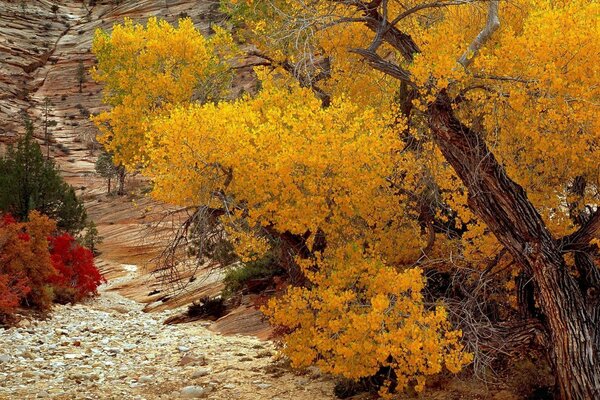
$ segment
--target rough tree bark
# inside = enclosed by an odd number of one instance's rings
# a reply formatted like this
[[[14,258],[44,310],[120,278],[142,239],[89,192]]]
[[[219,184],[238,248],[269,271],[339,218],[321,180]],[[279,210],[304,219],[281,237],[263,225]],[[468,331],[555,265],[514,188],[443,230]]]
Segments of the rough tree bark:
[[[509,178],[479,135],[462,124],[454,115],[450,100],[445,92],[441,92],[429,108],[429,123],[434,139],[445,157],[469,190],[468,202],[471,209],[482,218],[498,239],[525,270],[532,276],[544,322],[549,333],[549,356],[554,368],[561,399],[596,399],[600,397],[600,372],[596,339],[598,330],[592,314],[586,305],[586,300],[576,281],[569,273],[556,240],[552,237],[539,214],[528,199],[523,188]]]

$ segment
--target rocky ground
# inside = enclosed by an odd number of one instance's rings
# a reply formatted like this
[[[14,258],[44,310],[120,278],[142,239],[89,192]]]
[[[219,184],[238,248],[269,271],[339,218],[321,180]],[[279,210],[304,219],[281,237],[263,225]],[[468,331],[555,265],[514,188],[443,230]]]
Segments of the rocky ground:
[[[128,276],[116,279],[101,288],[101,295],[82,304],[71,306],[56,306],[49,319],[42,321],[22,321],[20,326],[0,331],[0,399],[31,399],[42,398],[65,399],[168,399],[191,398],[226,399],[332,399],[332,383],[317,372],[293,373],[278,356],[273,343],[245,336],[222,336],[207,330],[208,323],[199,322],[179,325],[164,325],[163,321],[178,310],[150,313],[143,312],[141,305],[110,290],[114,287],[133,277],[133,272]]]

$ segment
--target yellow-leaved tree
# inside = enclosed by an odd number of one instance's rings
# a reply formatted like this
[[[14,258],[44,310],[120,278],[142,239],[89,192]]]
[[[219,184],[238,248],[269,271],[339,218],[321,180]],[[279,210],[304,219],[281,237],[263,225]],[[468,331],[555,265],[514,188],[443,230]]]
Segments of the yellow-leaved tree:
[[[110,34],[98,29],[94,39],[92,49],[98,60],[98,67],[92,70],[93,78],[104,85],[103,102],[111,107],[109,111],[104,112],[93,118],[101,133],[99,139],[109,152],[114,152],[114,162],[132,169],[147,162],[148,141],[145,134],[152,119],[158,115],[165,114],[178,105],[219,100],[226,95],[232,75],[228,61],[235,53],[235,47],[229,35],[218,27],[215,36],[207,39],[196,29],[190,19],[182,19],[177,29],[161,19],[150,18],[146,26],[136,24],[127,18],[123,25],[115,25]]]
[[[129,165],[141,166],[154,181],[154,197],[175,204],[215,209],[241,257],[258,257],[273,244],[285,242],[306,282],[271,301],[266,311],[273,321],[288,328],[286,351],[296,366],[317,364],[324,370],[354,379],[369,376],[388,367],[394,386],[423,388],[425,376],[439,372],[443,366],[456,372],[470,360],[452,323],[463,329],[469,350],[495,349],[505,353],[536,343],[546,350],[562,399],[595,399],[600,393],[600,321],[598,251],[597,239],[600,229],[600,133],[598,117],[600,47],[597,2],[581,0],[475,1],[315,1],[283,0],[265,1],[223,1],[243,40],[255,43],[251,55],[265,67],[257,72],[260,90],[233,100],[206,102],[220,96],[191,93],[199,86],[164,64],[198,68],[197,82],[226,75],[232,39],[222,30],[209,40],[193,36],[191,22],[180,22],[179,29],[155,21],[146,28],[130,23],[98,35],[93,48],[99,60],[96,76],[106,84],[107,102],[114,108],[96,121],[105,129],[104,140]],[[212,47],[204,44],[193,62],[174,46],[162,46],[151,59],[171,62],[145,61],[153,37],[177,37],[181,29],[188,29],[182,43],[220,43]],[[158,78],[165,82],[158,93],[149,87]]]

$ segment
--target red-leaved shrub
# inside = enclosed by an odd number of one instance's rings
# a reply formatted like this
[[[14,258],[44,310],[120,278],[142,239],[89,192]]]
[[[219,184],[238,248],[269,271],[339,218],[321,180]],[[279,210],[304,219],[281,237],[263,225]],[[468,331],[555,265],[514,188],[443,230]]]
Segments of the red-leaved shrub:
[[[73,237],[67,233],[64,233],[50,238],[50,251],[52,264],[57,271],[57,274],[51,277],[49,281],[53,284],[56,301],[61,302],[71,302],[78,301],[89,295],[97,293],[97,286],[106,281],[95,266],[93,260],[93,255],[91,251],[77,243]]]
[[[46,310],[50,308],[53,298],[53,288],[49,281],[50,277],[57,273],[51,262],[47,238],[56,230],[56,224],[51,220],[33,210],[29,215],[29,222],[17,222],[10,215],[5,215],[0,218],[0,275],[9,276],[5,283],[7,288],[4,292],[0,292],[0,297],[6,296],[8,304],[14,304],[16,294],[19,303],[42,310]]]
[[[91,251],[78,244],[72,236],[66,233],[56,234],[56,222],[34,211],[28,215],[29,222],[19,222],[9,215],[0,215],[0,322],[7,319],[21,305],[44,311],[49,309],[53,301],[65,303],[74,302],[97,292],[97,287],[105,280],[95,266]]]
[[[0,274],[0,320],[3,315],[8,315],[14,313],[15,309],[19,306],[22,300],[32,289],[28,286],[29,280],[25,277],[21,275],[12,277],[7,274]]]

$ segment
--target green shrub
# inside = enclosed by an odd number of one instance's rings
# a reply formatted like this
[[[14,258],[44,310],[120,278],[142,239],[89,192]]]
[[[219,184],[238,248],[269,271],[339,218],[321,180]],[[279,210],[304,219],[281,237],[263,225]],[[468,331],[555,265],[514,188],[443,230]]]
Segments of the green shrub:
[[[229,267],[223,280],[225,285],[223,292],[223,297],[229,297],[234,294],[241,291],[245,288],[248,281],[259,279],[271,278],[284,273],[283,269],[277,264],[274,254],[270,252],[263,257],[255,261],[244,264],[239,264]]]

